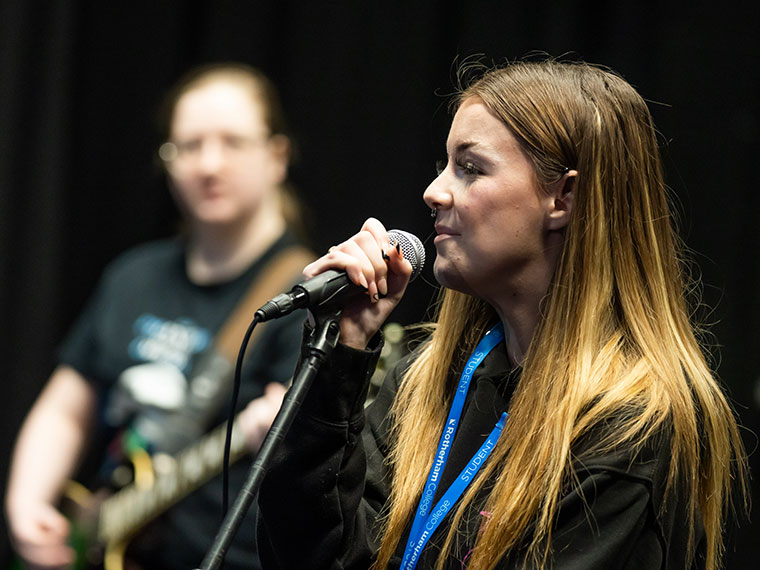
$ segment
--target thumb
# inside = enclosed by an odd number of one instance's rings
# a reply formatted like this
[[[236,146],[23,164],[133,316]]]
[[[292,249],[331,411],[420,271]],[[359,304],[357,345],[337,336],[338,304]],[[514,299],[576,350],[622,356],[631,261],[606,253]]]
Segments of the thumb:
[[[70,523],[66,517],[62,515],[59,511],[50,505],[46,505],[39,513],[39,523],[42,528],[52,534],[60,536],[68,536],[70,529]]]

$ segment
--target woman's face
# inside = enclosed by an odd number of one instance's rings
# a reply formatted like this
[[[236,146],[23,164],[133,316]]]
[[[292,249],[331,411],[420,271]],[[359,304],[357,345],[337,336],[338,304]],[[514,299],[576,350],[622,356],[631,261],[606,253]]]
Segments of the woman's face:
[[[181,96],[175,107],[170,132],[170,140],[176,147],[176,155],[168,166],[173,193],[180,207],[192,221],[203,224],[223,225],[252,218],[267,195],[277,191],[277,185],[284,180],[287,166],[287,144],[283,137],[271,137],[263,117],[260,104],[248,88],[235,82],[221,80],[192,89]]]
[[[546,237],[553,224],[550,213],[556,199],[539,187],[532,164],[509,129],[478,98],[472,97],[463,103],[454,117],[447,142],[448,161],[446,167],[424,192],[424,199],[428,206],[437,209],[434,272],[438,281],[443,285],[496,303],[546,275]]]

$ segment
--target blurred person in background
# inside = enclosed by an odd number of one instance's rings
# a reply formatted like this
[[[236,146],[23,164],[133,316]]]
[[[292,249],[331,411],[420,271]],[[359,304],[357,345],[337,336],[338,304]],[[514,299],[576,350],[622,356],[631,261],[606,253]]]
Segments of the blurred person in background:
[[[73,524],[58,509],[62,497],[86,454],[98,454],[98,481],[124,472],[125,463],[133,466],[135,484],[147,492],[145,509],[161,509],[188,492],[189,479],[201,480],[219,469],[223,439],[210,439],[184,464],[166,459],[197,442],[227,416],[234,359],[254,310],[245,306],[294,283],[311,257],[300,244],[300,209],[286,178],[292,148],[276,88],[260,71],[241,64],[214,64],[192,70],[171,89],[163,109],[161,158],[165,166],[171,193],[184,219],[183,231],[176,238],[143,244],[123,254],[107,267],[94,294],[62,345],[57,366],[22,425],[13,454],[5,506],[14,549],[30,568],[65,568],[80,554],[71,547]],[[143,568],[191,568],[199,565],[222,521],[222,482],[218,475],[175,505],[136,542],[126,559]],[[297,313],[258,328],[243,370],[239,402],[250,403],[238,423],[247,435],[248,450],[256,451],[276,414],[296,362],[301,334]],[[227,555],[227,568],[258,568],[252,509]],[[119,506],[112,501],[111,525],[129,524],[139,503],[133,497]],[[233,497],[248,472],[245,460],[231,467],[230,488]],[[127,538],[115,540],[107,553],[118,560],[133,531],[127,530]],[[144,461],[151,455],[164,458],[166,478],[157,477],[158,465]]]

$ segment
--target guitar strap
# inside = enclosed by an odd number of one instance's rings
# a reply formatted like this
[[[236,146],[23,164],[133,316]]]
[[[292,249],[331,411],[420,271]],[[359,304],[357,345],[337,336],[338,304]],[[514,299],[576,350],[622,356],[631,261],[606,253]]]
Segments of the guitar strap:
[[[293,245],[286,248],[274,256],[253,281],[248,291],[230,315],[215,337],[214,346],[217,352],[225,357],[232,363],[236,361],[239,349],[245,333],[253,318],[254,312],[270,299],[291,286],[295,278],[307,264],[315,259],[313,254],[304,247],[297,245]],[[262,330],[257,326],[249,342],[253,343]]]
[[[292,245],[279,252],[260,270],[247,291],[217,333],[211,346],[196,358],[188,383],[187,397],[184,406],[177,411],[166,413],[160,420],[160,441],[157,446],[162,452],[175,453],[202,435],[212,424],[224,404],[229,401],[238,353],[246,331],[252,320],[256,310],[273,297],[291,287],[303,267],[314,260],[314,255],[301,245]],[[257,325],[250,339],[246,354],[251,354],[253,346],[268,323]]]

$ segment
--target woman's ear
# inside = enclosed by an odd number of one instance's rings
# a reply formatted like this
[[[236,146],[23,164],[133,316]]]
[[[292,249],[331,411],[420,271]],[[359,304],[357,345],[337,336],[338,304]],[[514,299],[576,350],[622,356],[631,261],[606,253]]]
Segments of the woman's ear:
[[[549,190],[549,198],[551,201],[547,219],[547,228],[550,230],[558,230],[564,228],[569,222],[572,211],[574,199],[574,192],[578,174],[577,170],[569,170],[557,181],[551,184]]]
[[[287,136],[280,134],[275,134],[270,137],[268,142],[272,151],[272,152],[277,159],[285,162],[289,162],[291,153],[291,147],[290,140]]]

